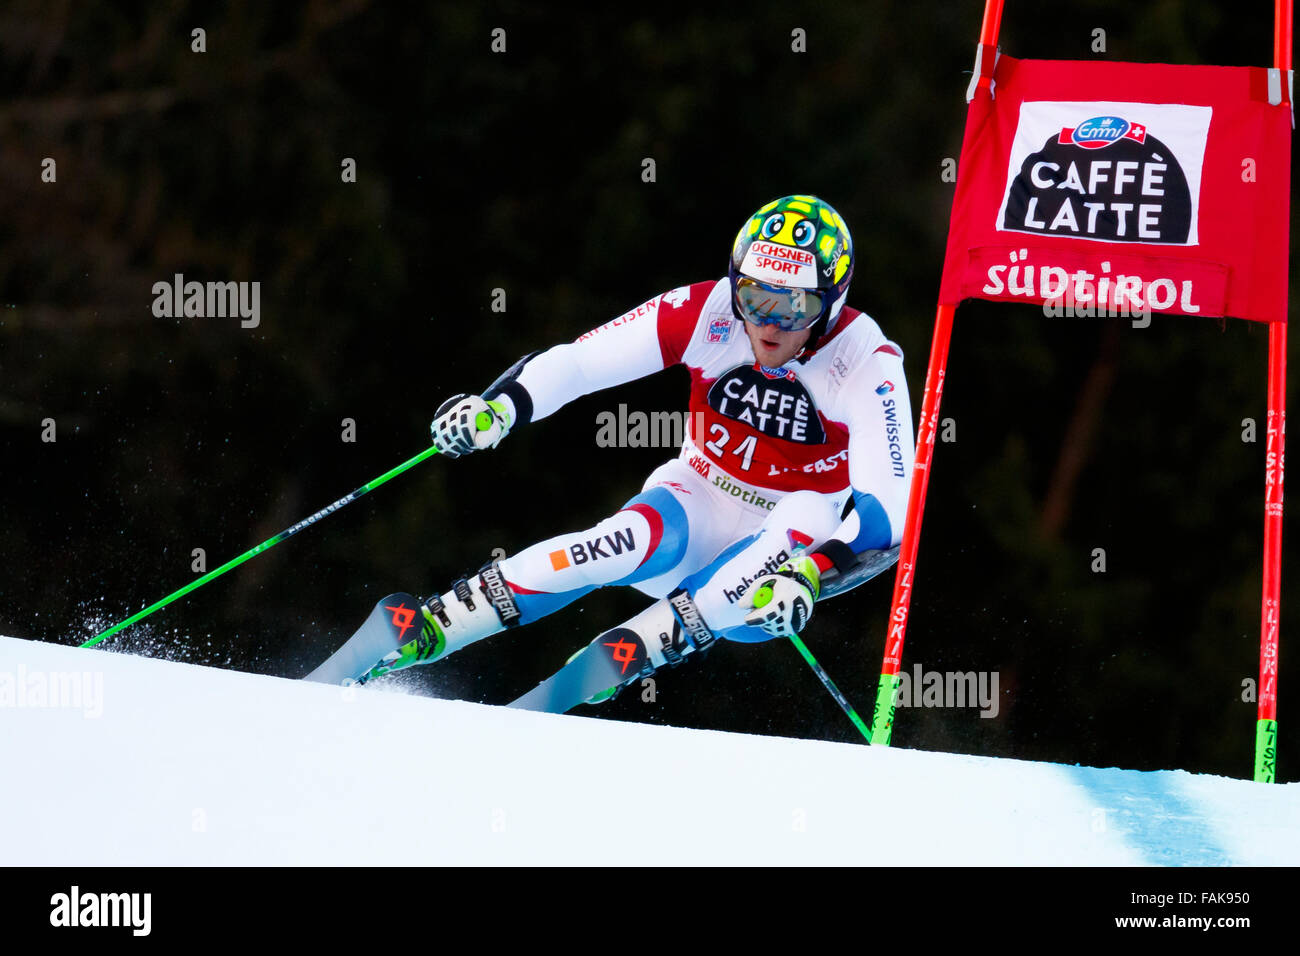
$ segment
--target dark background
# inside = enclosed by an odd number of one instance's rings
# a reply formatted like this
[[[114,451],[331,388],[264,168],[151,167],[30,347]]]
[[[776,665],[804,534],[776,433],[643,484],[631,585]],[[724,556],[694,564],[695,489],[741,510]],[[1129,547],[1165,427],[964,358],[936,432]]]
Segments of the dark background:
[[[757,205],[789,192],[815,192],[835,205],[853,228],[859,260],[849,303],[870,313],[905,350],[913,407],[919,410],[953,185],[940,179],[942,159],[958,155],[981,2],[629,7],[576,15],[524,5],[10,3],[0,18],[0,633],[75,644],[191,580],[191,549],[202,546],[212,568],[428,446],[427,424],[442,397],[484,387],[521,354],[566,340],[675,285],[722,276],[734,232]],[[904,667],[1000,672],[1000,716],[981,720],[975,709],[899,709],[897,746],[1148,769],[1174,768],[1250,777],[1256,708],[1241,701],[1242,681],[1258,677],[1267,329],[1254,323],[1158,317],[1143,331],[1118,320],[1045,319],[1038,308],[967,303],[958,314],[942,414],[955,420],[957,441],[937,446]],[[454,462],[435,459],[111,640],[112,649],[297,678],[330,653],[388,591],[444,589],[453,576],[554,533],[587,526],[623,503],[673,450],[597,448],[598,411],[683,409],[688,376],[677,369],[576,402],[485,454]],[[1011,55],[1271,65],[1271,5],[1195,2],[1011,2],[1000,42]],[[653,705],[630,693],[589,714],[603,718],[852,741],[855,731],[787,642],[721,646],[703,661],[660,676]],[[390,680],[414,692],[504,703],[531,687],[592,638],[645,605],[636,591],[598,593],[548,620]],[[804,638],[848,696],[869,714],[880,665],[893,573],[819,608]],[[236,319],[155,319],[151,286],[179,271],[189,280],[261,281],[261,327],[246,331]],[[1280,779],[1295,779],[1299,749],[1285,719],[1291,683],[1283,666]],[[1297,531],[1288,531],[1283,622],[1296,617]],[[507,53],[490,52],[490,30],[507,29]],[[340,182],[342,158],[356,158],[358,182]],[[57,184],[39,180],[45,156],[57,159]],[[192,28],[207,30],[207,53],[190,52]],[[807,30],[807,54],[790,52],[793,28]],[[40,441],[44,417],[57,420],[57,443]],[[489,310],[495,287],[507,290],[507,313]],[[356,419],[358,441],[340,441],[343,418]],[[1095,547],[1106,548],[1107,573],[1090,571]],[[1106,30],[1107,53],[1091,52],[1092,29]],[[1260,441],[1241,441],[1246,417],[1259,423]],[[641,182],[643,158],[657,161],[657,182]]]

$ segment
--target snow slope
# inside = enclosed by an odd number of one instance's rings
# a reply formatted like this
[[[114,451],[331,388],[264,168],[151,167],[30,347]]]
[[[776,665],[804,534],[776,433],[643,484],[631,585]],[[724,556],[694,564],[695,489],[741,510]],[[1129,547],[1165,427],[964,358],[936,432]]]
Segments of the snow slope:
[[[1178,771],[1145,773],[632,724],[575,716],[553,716],[369,689],[340,688],[0,637],[0,863],[7,865],[292,864],[724,864],[1294,864],[1300,862],[1300,783],[1269,786]]]

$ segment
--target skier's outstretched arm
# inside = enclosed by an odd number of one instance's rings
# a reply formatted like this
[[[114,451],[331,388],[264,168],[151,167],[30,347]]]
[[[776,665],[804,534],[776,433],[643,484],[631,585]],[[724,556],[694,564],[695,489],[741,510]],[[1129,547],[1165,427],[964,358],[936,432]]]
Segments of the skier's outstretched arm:
[[[546,417],[578,397],[645,376],[679,362],[695,328],[703,304],[715,282],[707,282],[681,287],[656,297],[567,343],[525,356],[498,378],[481,396],[457,395],[442,403],[431,426],[434,442],[454,456],[497,445],[512,428]],[[480,429],[476,426],[477,415],[487,412],[493,420],[492,428]]]

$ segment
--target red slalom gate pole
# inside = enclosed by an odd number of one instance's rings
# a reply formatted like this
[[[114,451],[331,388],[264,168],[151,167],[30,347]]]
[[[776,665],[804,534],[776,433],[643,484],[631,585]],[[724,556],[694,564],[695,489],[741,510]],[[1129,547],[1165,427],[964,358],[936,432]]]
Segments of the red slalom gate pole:
[[[950,305],[938,306],[918,432],[917,449],[893,595],[884,655],[873,714],[871,745],[890,745],[895,709],[895,699],[911,595],[913,576],[936,433],[955,307]]]
[[[884,655],[873,714],[871,744],[886,746],[890,745],[895,711],[895,694],[898,684],[920,534],[948,356],[955,306],[940,303],[937,310],[917,439],[917,449],[892,601]],[[986,0],[979,41],[987,67],[977,79],[977,95],[989,95],[1004,0]]]
[[[1004,0],[987,0],[981,27],[980,44],[985,46],[996,47],[1004,4]],[[981,86],[988,85],[982,82]]]
[[[1287,329],[1285,322],[1273,322],[1269,331],[1268,400],[1266,435],[1264,558],[1257,717],[1254,768],[1254,779],[1258,782],[1274,782],[1276,773],[1278,660],[1279,652],[1281,561],[1285,425],[1285,381]]]
[[[1257,782],[1275,782],[1277,743],[1277,696],[1280,626],[1281,553],[1284,469],[1287,322],[1271,322],[1269,333],[1266,445],[1264,550],[1257,722],[1255,743],[1254,778]],[[1287,83],[1287,73],[1292,67],[1293,0],[1275,0],[1274,67],[1282,71],[1282,83]]]
[[[923,514],[938,422],[938,416],[945,377],[955,306],[940,303],[937,311],[917,439],[917,449],[889,619],[885,650],[873,713],[871,745],[890,745],[895,712],[895,695],[898,684]],[[989,93],[1004,0],[986,0],[979,41],[988,67],[977,79],[977,95]]]

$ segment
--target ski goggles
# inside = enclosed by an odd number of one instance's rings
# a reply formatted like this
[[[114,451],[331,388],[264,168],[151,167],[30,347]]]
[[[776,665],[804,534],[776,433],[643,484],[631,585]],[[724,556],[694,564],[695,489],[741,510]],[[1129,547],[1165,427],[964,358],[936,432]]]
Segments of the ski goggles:
[[[786,288],[769,286],[742,275],[733,282],[733,300],[740,316],[754,325],[775,325],[783,331],[797,331],[809,328],[822,317],[827,303],[823,295],[815,290]]]

